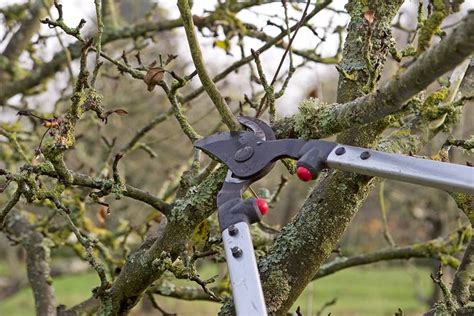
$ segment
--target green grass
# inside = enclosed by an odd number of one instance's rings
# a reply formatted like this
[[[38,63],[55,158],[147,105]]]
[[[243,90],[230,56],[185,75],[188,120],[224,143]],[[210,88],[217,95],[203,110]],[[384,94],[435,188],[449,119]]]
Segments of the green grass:
[[[414,272],[412,268],[409,273],[405,268],[369,267],[345,270],[317,281],[313,285],[309,285],[294,305],[294,309],[299,305],[304,315],[311,315],[308,311],[308,307],[312,306],[313,313],[318,310],[325,303],[337,298],[336,304],[325,309],[325,316],[330,312],[334,315],[393,315],[400,307],[407,315],[417,315],[428,309],[417,300],[416,291],[418,286],[424,296],[429,296],[432,286],[428,270],[417,268]],[[417,285],[413,279],[413,273],[417,273],[421,277]]]
[[[326,315],[330,312],[334,315],[393,315],[400,307],[408,315],[417,315],[428,309],[416,299],[416,287],[413,278],[414,272],[420,276],[417,286],[419,287],[424,295],[428,295],[432,287],[428,270],[420,268],[410,268],[410,272],[404,267],[371,266],[373,267],[356,268],[343,271],[319,280],[308,287],[295,304],[292,312],[299,305],[304,316],[315,315],[317,310],[326,302],[336,298],[338,303],[327,308],[322,315]],[[98,277],[92,273],[54,279],[57,302],[69,306],[76,304],[89,297],[91,288],[99,284]],[[176,312],[180,315],[215,315],[219,309],[219,304],[203,302],[185,302],[174,299],[157,297],[159,303],[167,312]],[[0,315],[34,315],[34,305],[30,289],[24,289],[16,295],[0,303]],[[139,306],[134,311],[133,315],[144,315]],[[159,313],[154,312],[148,315],[158,315]],[[313,312],[307,312],[310,307]]]
[[[58,304],[64,304],[67,306],[71,306],[78,303],[87,298],[90,297],[92,288],[100,284],[97,274],[88,273],[87,274],[77,275],[61,278],[54,279],[54,283],[56,298]],[[31,289],[29,288],[21,291],[14,296],[4,301],[0,302],[0,315],[15,315],[19,316],[26,315],[34,315],[34,303]]]

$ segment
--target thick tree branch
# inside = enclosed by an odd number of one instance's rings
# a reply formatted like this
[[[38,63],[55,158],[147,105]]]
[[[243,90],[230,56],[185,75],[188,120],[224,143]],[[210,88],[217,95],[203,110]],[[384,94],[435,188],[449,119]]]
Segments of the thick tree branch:
[[[54,291],[50,274],[50,248],[53,242],[46,238],[32,226],[22,214],[15,213],[7,218],[7,230],[14,236],[19,239],[26,252],[26,263],[28,279],[32,289],[35,300],[36,315],[55,315],[56,309]]]
[[[455,30],[438,44],[427,51],[422,55],[402,73],[391,80],[374,92],[344,104],[325,105],[316,100],[306,100],[301,112],[291,117],[280,120],[273,127],[279,138],[291,137],[318,138],[323,138],[350,128],[376,121],[388,115],[402,110],[404,104],[412,97],[424,89],[439,77],[459,64],[474,52],[474,11],[470,11]]]
[[[8,58],[11,63],[17,60],[22,52],[25,50],[30,43],[31,38],[37,33],[41,25],[40,20],[44,18],[48,13],[48,8],[53,5],[53,0],[36,0],[29,10],[31,16],[26,19],[22,22],[20,27],[16,33],[12,37],[2,54],[4,57]]]
[[[138,303],[149,285],[161,276],[164,271],[160,267],[163,261],[170,258],[173,262],[184,248],[196,226],[215,211],[217,193],[227,172],[226,168],[221,167],[195,187],[191,188],[186,196],[176,201],[172,210],[167,216],[167,223],[163,223],[163,228],[158,236],[144,241],[134,253],[130,254],[122,270],[109,291],[113,309],[112,314],[125,314]],[[83,303],[90,312],[99,309],[99,301],[92,298]],[[76,313],[82,310],[81,304],[66,312],[67,316],[73,309]]]
[[[455,274],[453,282],[451,289],[451,293],[458,302],[460,306],[464,306],[468,304],[471,296],[470,290],[470,286],[473,282],[474,274],[474,238],[471,238],[470,242],[464,254],[460,265]]]

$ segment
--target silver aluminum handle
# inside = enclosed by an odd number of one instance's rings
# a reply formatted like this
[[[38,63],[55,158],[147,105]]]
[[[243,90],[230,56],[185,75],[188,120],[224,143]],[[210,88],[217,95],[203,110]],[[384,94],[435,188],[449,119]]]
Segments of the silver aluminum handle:
[[[227,264],[230,275],[232,291],[237,316],[266,316],[267,314],[261,283],[256,261],[249,227],[247,223],[243,222],[239,222],[224,230],[222,234],[226,257]]]
[[[461,192],[469,194],[474,194],[474,168],[466,166],[401,155],[382,152],[357,147],[342,145],[338,145],[330,154],[327,159],[327,166],[331,168],[372,176],[387,178],[442,189],[448,191]]]

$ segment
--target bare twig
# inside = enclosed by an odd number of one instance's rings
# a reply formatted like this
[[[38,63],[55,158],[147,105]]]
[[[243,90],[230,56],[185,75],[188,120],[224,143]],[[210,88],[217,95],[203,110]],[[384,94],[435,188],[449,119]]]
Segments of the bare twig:
[[[178,314],[174,313],[169,313],[165,311],[165,310],[160,307],[158,303],[154,297],[152,292],[148,291],[146,292],[147,296],[155,309],[156,309],[160,312],[161,312],[163,316],[175,316]]]
[[[213,81],[208,74],[204,63],[201,50],[196,37],[196,33],[194,28],[194,24],[188,0],[178,0],[178,5],[183,21],[183,25],[185,30],[193,61],[200,79],[204,88],[214,104],[222,118],[223,122],[232,130],[238,130],[241,128],[231,111],[227,103],[221,95]]]
[[[379,195],[380,209],[382,218],[383,234],[385,239],[390,246],[393,247],[396,245],[390,233],[388,225],[387,216],[387,212],[385,202],[384,190],[384,186],[385,180],[380,183],[379,191]]]
[[[104,28],[104,24],[102,20],[102,0],[94,0],[96,12],[97,26],[98,31],[94,41],[95,41],[95,48],[96,56],[95,65],[91,81],[91,86],[94,87],[95,85],[96,79],[98,75],[99,69],[101,65],[100,58],[102,38],[102,36]]]
[[[305,19],[306,18],[310,3],[310,0],[308,0],[306,4],[305,8],[299,21],[295,26],[294,34],[289,41],[287,48],[286,48],[275,73],[269,85],[273,87],[278,77],[279,72],[288,53],[291,49],[292,44],[300,28],[303,24]],[[271,97],[273,100],[267,103],[270,107],[271,111],[270,116],[272,122],[275,116],[273,88],[271,91],[271,96],[269,94],[270,91],[265,90],[267,91],[263,99]],[[256,113],[256,117],[259,117],[263,111],[264,102],[261,102],[259,107]],[[288,27],[287,31],[288,35],[290,33],[290,29]],[[286,12],[286,4],[284,4],[285,8],[285,14]]]

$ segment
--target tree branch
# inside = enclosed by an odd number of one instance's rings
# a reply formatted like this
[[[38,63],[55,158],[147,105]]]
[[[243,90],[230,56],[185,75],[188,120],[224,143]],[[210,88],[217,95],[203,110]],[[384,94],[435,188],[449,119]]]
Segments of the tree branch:
[[[422,55],[402,73],[372,93],[343,104],[325,105],[318,100],[310,99],[303,103],[299,113],[289,118],[285,118],[276,122],[273,126],[278,138],[295,137],[302,137],[310,139],[324,138],[344,130],[379,120],[387,115],[396,113],[403,109],[403,105],[412,97],[424,89],[439,77],[461,63],[474,52],[474,11],[470,11],[455,30],[438,44],[427,51]]]
[[[171,211],[171,206],[158,198],[145,191],[127,184],[125,184],[122,194],[127,197],[144,202],[166,215]],[[109,188],[113,186],[113,180],[96,177],[93,177],[79,173],[73,172],[71,171],[72,180],[71,184],[79,186],[92,188],[101,190],[105,188]],[[31,166],[25,166],[23,170],[29,170],[34,173],[46,175],[55,178],[59,179],[60,177],[57,173],[46,166],[35,167]]]
[[[455,298],[460,305],[460,306],[464,306],[468,304],[471,296],[470,290],[470,286],[472,282],[472,278],[474,277],[474,238],[471,238],[470,242],[464,254],[460,264],[455,274],[451,289],[451,293]]]
[[[40,20],[46,16],[48,12],[48,8],[53,5],[53,0],[36,0],[29,10],[31,15],[31,16],[24,20],[21,25],[17,32],[12,36],[8,44],[4,50],[2,55],[7,58],[12,62],[16,61],[24,50],[25,50],[30,43],[31,38],[37,33],[41,25]]]
[[[180,11],[190,50],[194,65],[195,66],[203,87],[211,99],[222,118],[223,122],[227,125],[230,130],[238,130],[241,128],[229,107],[227,103],[222,96],[207,72],[200,47],[197,39],[193,20],[188,0],[178,0],[178,7]]]
[[[332,274],[338,271],[352,267],[374,263],[382,261],[418,258],[436,259],[444,262],[448,265],[455,269],[459,267],[459,261],[453,255],[462,250],[458,247],[467,241],[459,238],[463,235],[460,229],[443,240],[439,238],[425,242],[408,246],[387,248],[367,254],[359,255],[347,258],[338,258],[331,262],[322,265],[312,279],[315,280]],[[463,231],[469,231],[472,229],[464,227]]]
[[[9,213],[13,208],[19,201],[21,196],[21,190],[18,188],[15,192],[12,198],[2,210],[1,209],[0,216],[0,230],[3,230],[4,224],[5,219]]]
[[[36,315],[55,315],[56,309],[54,291],[50,274],[50,249],[52,242],[43,236],[40,232],[36,231],[23,215],[17,213],[7,218],[7,230],[19,239],[26,252],[26,263],[28,279],[32,289],[35,300]]]

